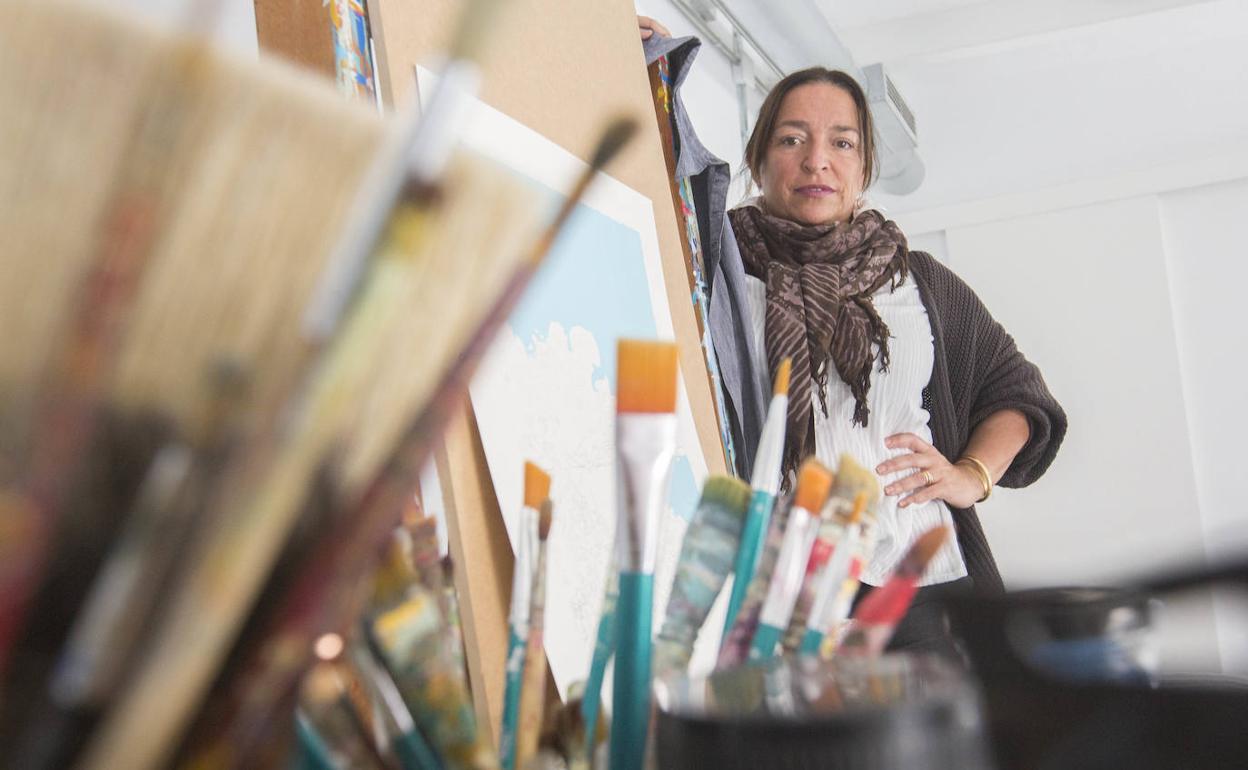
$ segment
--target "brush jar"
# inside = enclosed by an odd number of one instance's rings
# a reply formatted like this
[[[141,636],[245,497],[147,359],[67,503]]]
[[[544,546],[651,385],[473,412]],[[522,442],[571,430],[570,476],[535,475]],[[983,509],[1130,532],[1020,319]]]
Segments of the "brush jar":
[[[661,768],[715,767],[730,770],[749,768],[906,768],[910,770],[976,770],[989,767],[976,686],[963,672],[935,656],[898,653],[871,659],[822,660],[812,657],[776,658],[696,678],[670,677],[656,682],[657,720],[657,765]]]

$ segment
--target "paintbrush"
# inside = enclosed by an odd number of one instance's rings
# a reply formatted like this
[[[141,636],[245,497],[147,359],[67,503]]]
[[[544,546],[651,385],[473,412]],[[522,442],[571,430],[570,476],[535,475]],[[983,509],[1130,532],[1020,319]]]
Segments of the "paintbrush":
[[[539,519],[538,509],[549,496],[550,476],[534,463],[526,461],[524,468],[524,501],[517,518],[516,545],[509,619],[509,642],[505,669],[506,673],[504,707],[500,729],[499,756],[505,770],[510,770],[516,766],[516,738],[527,651],[526,640],[529,635],[529,622],[534,581],[533,560],[538,549]]]
[[[52,354],[69,360],[73,370],[67,377],[67,365],[55,360],[50,364],[41,415],[29,421],[38,443],[67,442],[22,455],[39,458],[22,478],[31,489],[43,487],[42,476],[55,476],[53,496],[42,496],[38,524],[48,533],[56,523],[58,539],[82,536],[76,521],[63,519],[62,513],[71,509],[53,499],[75,485],[65,482],[77,475],[74,443],[98,432],[93,423],[97,412],[90,402],[115,401],[108,411],[146,413],[178,402],[198,409],[202,388],[193,387],[147,390],[135,387],[135,381],[181,371],[183,380],[202,378],[208,360],[217,360],[222,350],[196,362],[168,359],[153,343],[162,337],[180,347],[194,347],[170,331],[169,317],[161,330],[153,330],[146,320],[156,305],[176,304],[206,330],[201,336],[213,336],[218,328],[209,318],[199,316],[194,301],[204,288],[199,279],[218,274],[235,274],[242,259],[284,268],[291,240],[279,237],[252,241],[249,249],[239,249],[238,234],[274,236],[280,228],[260,228],[253,219],[244,223],[235,219],[235,200],[254,210],[269,211],[255,204],[256,189],[230,184],[239,177],[238,161],[247,155],[245,138],[256,138],[256,93],[299,128],[270,123],[266,141],[283,148],[282,159],[245,157],[264,178],[288,182],[286,157],[298,158],[310,139],[324,138],[325,111],[316,111],[317,120],[309,120],[308,102],[283,91],[290,82],[287,75],[258,84],[248,77],[235,80],[222,76],[238,74],[200,51],[199,42],[171,41],[96,15],[94,9],[51,3],[26,3],[6,7],[6,29],[48,26],[37,45],[45,49],[48,38],[69,41],[59,55],[99,63],[98,55],[109,55],[109,77],[122,80],[137,74],[141,87],[152,85],[143,73],[148,68],[159,73],[157,87],[148,89],[140,119],[119,129],[112,102],[102,99],[85,109],[80,93],[90,93],[97,84],[80,70],[72,70],[73,88],[66,92],[61,71],[47,72],[51,79],[40,84],[44,94],[35,110],[17,109],[12,126],[25,128],[46,104],[72,108],[54,118],[75,128],[89,146],[101,150],[94,138],[97,129],[124,137],[98,156],[108,159],[96,165],[69,164],[76,179],[69,187],[97,175],[112,181],[105,191],[95,179],[83,185],[96,191],[100,200],[82,201],[79,192],[57,191],[56,205],[49,206],[46,194],[41,204],[58,212],[60,229],[70,235],[47,244],[61,248],[27,249],[47,233],[17,238],[0,258],[6,277],[23,265],[27,254],[36,255],[42,266],[24,274],[83,274],[64,277],[63,285],[80,284],[86,297],[76,302],[68,289],[59,296],[63,301],[49,303],[47,294],[14,303],[3,301],[6,330],[29,330],[30,323],[7,324],[14,307],[19,316],[37,303],[63,313],[65,307],[80,308],[62,342],[48,346],[66,351]],[[197,258],[210,249],[213,259],[200,261],[200,268],[179,275],[182,286],[165,283],[172,254],[184,251]],[[164,461],[159,465],[159,490],[150,485],[140,508],[153,512],[171,488],[178,488]],[[33,155],[53,178],[64,173],[46,163],[48,157],[64,158],[50,146],[35,143]],[[340,172],[336,144],[317,142],[327,174]],[[37,559],[42,550],[43,535],[31,531],[23,543],[23,559]],[[93,230],[83,244],[64,245],[85,222],[103,222],[104,233]],[[307,203],[270,196],[293,219],[308,211]],[[245,305],[253,295],[231,297],[230,312],[239,323],[248,320]],[[203,238],[197,248],[186,248],[190,230],[205,230],[222,237]],[[29,575],[31,561],[15,562],[0,555],[0,573],[12,567]],[[2,605],[27,593],[19,587],[11,592],[4,577]],[[213,99],[232,96],[236,87],[246,98],[230,102],[227,112]],[[0,636],[12,631],[11,605],[5,605]],[[159,575],[146,576],[142,589],[162,585]],[[264,260],[253,260],[257,241],[265,243]],[[330,206],[318,211],[322,220],[335,221]],[[11,188],[7,178],[0,189],[21,189],[24,196],[32,191],[24,186]],[[214,194],[224,188],[232,194],[219,202]],[[0,47],[10,52],[12,40],[6,34]],[[298,275],[286,276],[282,287],[297,282]],[[128,653],[132,648],[124,645],[108,655]],[[163,543],[161,558],[173,549],[171,543]],[[2,102],[12,104],[6,82]],[[253,326],[245,332],[252,338],[261,336]],[[62,206],[64,199],[75,201],[76,209]],[[312,265],[308,248],[299,255]],[[93,547],[101,551],[106,542],[102,537]],[[50,290],[42,277],[33,284]],[[0,209],[11,211],[7,195]],[[97,458],[88,458],[85,465],[98,466]],[[317,232],[304,220],[296,225]],[[349,186],[351,174],[337,178]],[[51,421],[59,424],[54,431],[46,430]],[[59,102],[68,93],[78,99]],[[305,141],[286,143],[292,135]],[[40,24],[23,24],[38,16]],[[334,196],[317,193],[318,201]],[[114,161],[108,149],[123,157]],[[5,224],[6,240],[12,229]]]
[[[866,504],[866,494],[859,492],[848,520],[833,546],[833,550],[827,564],[818,575],[815,598],[804,624],[804,631],[798,650],[801,654],[814,655],[818,653],[824,637],[824,629],[829,628],[835,620],[834,613],[835,599],[851,575],[856,578],[861,569],[861,562],[854,564],[857,549],[862,530],[861,517]]]
[[[211,374],[206,409],[192,442],[173,441],[163,446],[154,459],[134,505],[80,612],[50,685],[56,701],[65,707],[101,706],[116,687],[126,659],[157,601],[161,584],[171,575],[202,494],[211,487],[222,458],[236,438],[239,405],[245,389],[245,374],[226,361]]]
[[[823,651],[830,654],[835,648],[835,644],[846,621],[860,585],[859,576],[869,563],[875,548],[875,511],[880,498],[880,488],[877,475],[860,465],[849,454],[841,454],[837,483],[832,494],[836,505],[851,512],[859,494],[865,495],[865,504],[860,515],[858,537],[854,548],[846,555],[849,559],[848,573],[832,595],[831,602],[818,622],[819,631],[824,635]],[[795,628],[791,625],[786,641],[786,645],[800,647],[800,636],[804,636],[805,628]]]
[[[618,152],[634,131],[632,121],[618,121],[609,126],[589,165],[582,174],[569,198],[506,282],[498,303],[491,306],[472,331],[467,342],[451,362],[416,416],[403,430],[387,460],[349,513],[319,536],[319,545],[307,559],[289,588],[285,588],[265,643],[253,645],[258,666],[277,669],[265,675],[267,692],[253,690],[246,698],[250,711],[234,713],[225,734],[258,735],[264,723],[275,715],[270,704],[275,704],[303,665],[299,659],[266,655],[262,650],[296,647],[342,614],[332,592],[334,585],[350,585],[370,561],[379,544],[379,534],[392,525],[415,486],[432,439],[439,434],[460,399],[471,372],[512,309],[555,236],[596,173]],[[138,741],[139,722],[136,717],[124,724],[131,737],[123,740],[121,728],[106,735],[110,752],[130,752]],[[159,691],[154,686],[143,693],[147,708],[156,709]]]
[[[791,360],[787,358],[779,364],[774,383],[773,396],[762,431],[752,473],[751,484],[753,494],[742,532],[740,545],[734,567],[734,576],[724,628],[725,641],[736,621],[754,575],[776,494],[780,487],[781,467],[784,447]]]
[[[369,767],[394,768],[393,764],[387,761],[378,753],[362,716],[351,700],[346,672],[335,662],[320,661],[311,668],[304,678],[298,703],[299,711],[321,739],[336,767],[365,768]]]
[[[569,687],[565,703],[560,703],[556,700],[550,703],[541,745],[556,750],[563,758],[568,770],[590,770],[591,766],[589,757],[588,738],[583,717],[583,691],[581,682],[575,682]]]
[[[454,361],[424,410],[406,430],[382,471],[365,491],[355,513],[342,520],[338,531],[325,535],[318,559],[310,559],[301,579],[290,592],[292,599],[284,622],[289,630],[273,632],[271,644],[289,643],[292,634],[306,635],[318,616],[310,610],[333,582],[350,582],[341,572],[358,571],[367,561],[378,526],[391,519],[410,493],[432,437],[437,435],[460,395],[469,373],[488,345],[492,333],[504,321],[550,243],[594,175],[624,144],[632,133],[632,123],[621,121],[610,126],[593,157],[593,162],[577,182],[573,197],[568,200],[505,287],[503,299],[488,312],[466,347]],[[258,720],[235,715],[235,721],[241,725],[256,724]],[[331,607],[326,611],[331,615],[336,611]]]
[[[127,667],[135,659],[144,627],[158,610],[162,586],[175,576],[177,563],[193,535],[205,493],[221,469],[222,459],[237,439],[237,406],[245,390],[245,375],[225,361],[209,376],[209,391],[201,418],[186,441],[175,437],[156,452],[138,492],[79,609],[53,668],[48,669],[19,647],[17,659],[29,676],[48,677],[35,701],[26,703],[34,715],[15,756],[22,767],[60,767],[69,763],[85,737],[85,732],[118,690]],[[27,630],[46,634],[47,619],[40,613]]]
[[[449,766],[471,768],[492,768],[498,766],[493,750],[488,746],[477,727],[466,682],[455,668],[449,637],[438,616],[436,599],[420,586],[414,586],[407,600],[391,609],[377,614],[365,624],[366,634],[374,653],[395,682],[421,733],[426,736],[431,747]]]
[[[762,551],[760,555],[754,577],[748,588],[736,621],[726,637],[722,639],[715,667],[717,671],[738,666],[746,661],[770,583],[770,577],[774,570],[782,544],[792,500],[792,495],[782,493],[775,501]]]
[[[798,483],[775,568],[771,575],[767,595],[760,612],[759,624],[754,634],[749,653],[750,660],[763,660],[773,656],[790,618],[820,522],[813,512],[821,511],[832,482],[832,473],[814,458],[808,458],[799,469]]]
[[[586,748],[590,755],[596,750],[600,729],[601,694],[607,666],[614,652],[616,635],[615,629],[616,609],[619,593],[619,573],[613,566],[609,566],[589,673],[581,703],[582,719],[584,723],[587,737]]]
[[[399,761],[404,770],[439,770],[441,763],[423,735],[417,728],[414,721],[395,684],[388,674],[376,661],[364,640],[353,639],[348,648],[348,661],[353,673],[374,706],[374,713],[380,717],[384,729],[377,731],[389,744],[391,752]]]
[[[674,343],[621,340],[617,346],[617,413],[616,430],[618,503],[617,508],[616,561],[619,574],[610,761],[611,770],[640,770],[644,763],[650,715],[653,578],[657,556],[659,519],[666,503],[676,442],[677,347]]]
[[[446,605],[446,593],[447,583],[437,535],[437,520],[431,516],[423,516],[419,503],[413,497],[412,506],[404,515],[403,525],[409,534],[412,561],[421,583],[438,597],[443,617],[448,619],[452,613]]]
[[[785,652],[794,652],[798,646],[817,593],[819,580],[838,542],[843,540],[852,506],[848,510],[838,496],[830,495],[821,513],[820,522],[806,567],[800,590],[781,644]]]
[[[655,642],[654,669],[656,677],[675,672],[683,674],[689,663],[696,638],[731,569],[738,548],[742,526],[750,498],[750,489],[743,481],[727,476],[711,476],[704,485],[701,497],[684,537],[664,621]]]
[[[0,519],[10,522],[9,529],[23,534],[19,542],[0,537],[0,675],[4,672],[8,658],[61,530],[72,527],[74,522],[63,522],[71,481],[85,472],[86,456],[101,423],[99,417],[120,348],[130,327],[137,291],[150,260],[170,182],[164,168],[173,164],[184,143],[196,135],[194,100],[183,97],[182,86],[202,79],[207,48],[199,34],[211,20],[212,7],[201,2],[183,22],[194,37],[187,37],[163,62],[146,67],[138,74],[147,96],[128,117],[130,125],[103,208],[97,234],[83,265],[76,300],[59,307],[71,307],[67,325],[50,334],[51,349],[39,388],[33,398],[33,418],[25,422],[26,441],[17,459],[17,478],[0,480]],[[7,22],[19,26],[26,8],[9,9]],[[59,327],[54,319],[45,326]]]
[[[552,523],[552,502],[548,498],[540,504],[538,528],[538,544],[533,581],[531,609],[528,619],[528,634],[523,684],[520,704],[514,764],[517,768],[526,768],[537,753],[545,709],[547,662],[543,645],[547,560],[547,541]]]
[[[896,627],[908,610],[924,571],[949,534],[948,528],[940,526],[928,531],[918,538],[898,565],[885,585],[870,592],[855,612],[849,629],[837,648],[836,654],[844,656],[877,656],[884,650]]]

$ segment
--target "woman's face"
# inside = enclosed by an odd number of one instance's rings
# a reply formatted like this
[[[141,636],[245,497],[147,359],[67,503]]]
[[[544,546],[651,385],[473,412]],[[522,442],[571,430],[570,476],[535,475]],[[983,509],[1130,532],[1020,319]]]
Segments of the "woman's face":
[[[857,108],[848,92],[832,84],[817,81],[796,87],[784,97],[764,157],[760,173],[764,209],[772,215],[809,225],[846,222],[851,218],[862,190],[863,163]]]

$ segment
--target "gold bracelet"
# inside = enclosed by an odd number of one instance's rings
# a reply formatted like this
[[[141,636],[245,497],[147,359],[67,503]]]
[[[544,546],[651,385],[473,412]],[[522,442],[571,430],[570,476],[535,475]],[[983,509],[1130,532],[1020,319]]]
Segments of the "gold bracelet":
[[[968,465],[979,479],[983,488],[983,496],[976,502],[983,502],[989,498],[993,488],[993,484],[991,476],[985,464],[976,457],[969,455],[964,455],[955,464],[960,465],[966,463],[970,465]]]

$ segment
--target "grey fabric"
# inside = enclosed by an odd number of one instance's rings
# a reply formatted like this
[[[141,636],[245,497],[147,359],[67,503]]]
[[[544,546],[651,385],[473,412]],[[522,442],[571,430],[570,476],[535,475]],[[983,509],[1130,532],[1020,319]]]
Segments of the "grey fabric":
[[[753,339],[738,322],[746,308],[744,293],[744,270],[736,242],[726,217],[726,201],[731,180],[729,164],[715,156],[700,141],[681,98],[681,87],[702,43],[696,37],[664,38],[656,35],[643,43],[647,65],[666,55],[672,92],[677,180],[689,178],[693,194],[708,302],[708,328],[718,366],[731,435],[736,452],[736,473],[743,478],[749,478],[765,415],[767,386],[757,384],[766,381],[766,373],[753,372]],[[717,296],[716,286],[728,287],[722,296]]]
[[[731,180],[729,164],[713,154],[700,142],[681,97],[681,87],[702,43],[697,37],[665,38],[654,35],[642,44],[647,64],[667,55],[671,82],[677,154],[676,175],[678,179],[690,178],[701,239],[708,294],[713,294],[713,276],[721,254],[723,236],[719,224],[726,209],[727,194]]]
[[[769,392],[768,373],[757,369],[754,362],[765,359],[756,351],[745,290],[746,275],[739,248],[728,217],[725,213],[721,218],[720,240],[723,246],[714,272],[709,274],[708,279],[716,289],[710,292],[709,332],[719,364],[721,380],[728,402],[738,463],[738,473],[742,478],[749,479],[765,419]]]

